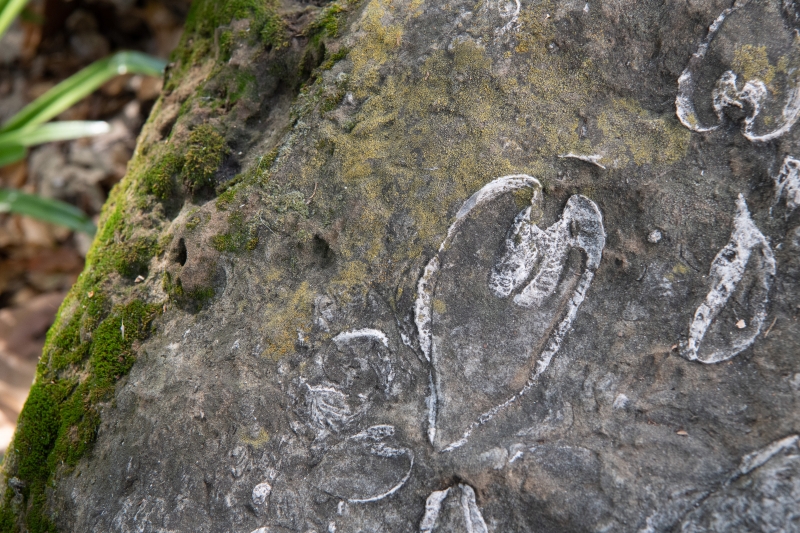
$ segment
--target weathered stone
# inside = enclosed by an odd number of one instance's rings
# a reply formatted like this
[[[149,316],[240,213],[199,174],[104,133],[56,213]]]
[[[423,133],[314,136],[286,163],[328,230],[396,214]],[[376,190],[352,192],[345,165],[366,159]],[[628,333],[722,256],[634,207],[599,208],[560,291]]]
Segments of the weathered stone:
[[[782,1],[576,2],[371,1],[242,12],[214,29],[214,45],[185,38],[165,93],[144,133],[131,171],[109,206],[94,258],[135,237],[160,243],[144,269],[112,272],[97,285],[115,306],[134,295],[163,311],[124,353],[137,357],[129,372],[117,374],[113,393],[94,405],[99,421],[85,453],[45,471],[31,468],[25,454],[37,450],[52,462],[71,433],[55,392],[28,413],[55,412],[57,435],[37,449],[24,426],[6,465],[6,523],[19,528],[37,512],[63,531],[321,532],[800,531],[800,360],[797,161],[799,154],[797,9]],[[80,382],[83,360],[53,370],[59,346],[54,339],[45,349],[38,385]],[[198,130],[208,123],[225,138],[225,148],[202,160]],[[52,336],[87,302],[77,288]],[[183,176],[177,161],[186,154],[209,177]],[[94,343],[89,316],[82,323],[78,343]],[[145,220],[134,235],[111,226]],[[207,56],[192,56],[192,47],[210,46]],[[154,177],[183,178],[184,187]],[[104,272],[99,258],[86,273]]]

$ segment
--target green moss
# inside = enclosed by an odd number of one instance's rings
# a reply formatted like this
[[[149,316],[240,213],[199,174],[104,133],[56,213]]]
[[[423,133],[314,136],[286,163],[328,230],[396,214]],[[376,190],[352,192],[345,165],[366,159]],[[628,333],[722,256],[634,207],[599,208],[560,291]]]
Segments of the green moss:
[[[185,294],[190,300],[196,303],[201,305],[210,300],[214,297],[215,293],[215,289],[212,287],[207,287],[203,288],[199,288],[189,292]]]
[[[229,60],[231,55],[233,44],[233,32],[229,30],[224,30],[219,36],[218,42],[220,55],[220,60],[225,62]]]
[[[185,226],[188,231],[192,231],[196,229],[204,220],[202,213],[199,213],[197,209],[192,209],[194,210],[190,211],[186,218],[187,222],[186,222]]]
[[[333,91],[323,97],[320,103],[320,113],[326,113],[333,110],[339,106],[347,92],[342,88],[336,91]]]
[[[271,209],[280,214],[291,212],[297,213],[306,218],[309,216],[309,208],[304,194],[298,191],[290,191],[286,193],[273,195],[265,199],[266,207]]]
[[[321,11],[315,21],[310,24],[306,32],[308,36],[310,43],[315,46],[319,44],[323,38],[333,38],[337,37],[339,33],[340,21],[345,10],[339,3],[333,3]]]
[[[51,370],[57,372],[71,365],[80,363],[86,358],[90,344],[91,335],[104,314],[106,298],[102,295],[91,291],[85,294],[71,317],[64,326],[51,328],[48,333],[47,340],[47,346],[51,348],[49,352]]]
[[[255,76],[249,71],[226,67],[220,70],[208,83],[202,93],[211,98],[207,101],[208,105],[215,109],[223,108],[228,109],[245,96],[255,96],[257,92],[257,81]]]
[[[194,129],[190,134],[187,149],[184,156],[184,163],[182,173],[184,180],[191,192],[195,192],[206,187],[213,186],[215,174],[229,150],[224,139],[211,125],[203,124]]]
[[[63,387],[59,384],[49,384],[36,383],[32,387],[25,405],[20,415],[16,433],[11,445],[18,460],[17,464],[16,477],[26,484],[23,490],[23,505],[27,511],[27,529],[32,533],[56,531],[45,511],[46,501],[44,489],[51,473],[49,457],[58,435],[60,424],[60,416],[59,401],[63,399]],[[9,495],[7,491],[5,507],[10,507]]]
[[[219,195],[215,203],[216,208],[223,211],[228,209],[235,200],[236,196],[236,189],[229,189]]]
[[[115,308],[109,317],[104,320],[97,328],[94,333],[90,361],[90,366],[93,375],[94,395],[101,397],[105,395],[118,379],[129,371],[134,361],[134,356],[130,349],[133,342],[146,336],[149,331],[149,326],[159,309],[158,305],[150,306],[140,301],[134,301],[126,306]]]
[[[175,89],[191,67],[207,60],[211,57],[212,47],[212,39],[192,35],[184,32],[181,44],[176,49],[171,56],[171,62],[177,66],[168,72],[165,81],[164,90],[168,93]]]
[[[276,46],[285,43],[285,25],[276,12],[280,2],[276,0],[230,0],[223,2],[205,0],[193,2],[187,17],[184,32],[190,35],[207,38],[212,37],[216,29],[228,24],[234,20],[250,20],[251,33],[260,37],[264,44]]]
[[[0,509],[0,523],[5,531],[56,531],[48,516],[46,489],[61,469],[75,464],[93,444],[100,420],[99,405],[110,398],[116,382],[133,365],[133,345],[148,335],[150,323],[161,309],[162,303],[149,304],[135,299],[124,305],[113,305],[108,284],[109,274],[115,271],[129,277],[145,271],[151,258],[161,251],[156,231],[130,223],[138,195],[153,193],[149,186],[161,180],[146,182],[143,178],[149,171],[164,176],[169,173],[162,170],[171,166],[162,160],[144,173],[136,160],[131,163],[129,176],[113,189],[101,216],[100,230],[87,257],[87,265],[63,304],[47,336],[31,397],[20,416],[20,429],[14,439],[5,467],[7,476],[15,476],[26,484],[20,505],[11,501],[16,499],[13,491],[7,491]],[[121,337],[123,320],[125,325],[125,338]]]
[[[244,250],[251,251],[255,249],[258,244],[258,237],[256,228],[252,225],[247,225],[242,214],[239,211],[231,213],[228,217],[229,228],[227,232],[223,234],[214,236],[211,242],[213,247],[220,252],[236,252]]]
[[[332,68],[335,63],[343,59],[347,56],[349,52],[349,48],[345,47],[341,47],[334,53],[328,55],[319,68],[322,70],[328,70]]]
[[[104,317],[103,300],[99,295],[86,295],[76,312],[63,324],[56,324],[48,336],[44,360],[61,358],[60,364],[42,368],[19,418],[18,428],[11,445],[15,462],[13,475],[26,484],[22,494],[26,529],[31,532],[56,531],[48,516],[46,502],[46,489],[58,468],[74,466],[94,442],[100,421],[98,405],[109,399],[118,380],[129,371],[134,361],[133,344],[149,335],[151,322],[160,311],[160,304],[146,304],[137,300],[123,306],[116,306]],[[61,372],[70,366],[77,367],[85,354],[89,354],[88,375],[79,383],[76,378],[60,378]],[[14,491],[6,491],[0,523],[6,531],[14,531],[17,527],[9,513]],[[69,359],[74,352],[69,346],[80,347],[81,357]],[[87,336],[81,333],[84,328],[92,330]]]
[[[164,272],[162,278],[162,286],[163,290],[167,293],[171,300],[176,301],[184,296],[184,291],[179,279],[177,281],[173,281],[172,276],[169,272]]]
[[[169,297],[170,301],[185,309],[198,309],[215,296],[215,289],[212,287],[199,288],[192,291],[186,291],[182,286],[180,279],[174,280],[169,272],[165,272],[162,279],[162,287]]]
[[[60,424],[59,404],[55,387],[50,384],[35,383],[32,387],[25,405],[20,415],[20,419],[13,443],[13,449],[19,454],[17,476],[29,484],[29,490],[34,490],[33,485],[45,483],[49,475],[47,459],[57,437]]]
[[[151,259],[162,252],[156,237],[152,236],[146,236],[111,245],[106,252],[106,259],[111,262],[114,270],[123,276],[130,278],[146,274]]]
[[[94,442],[100,422],[100,416],[98,411],[91,401],[90,387],[86,382],[77,386],[64,402],[60,406],[60,418],[59,435],[51,455],[51,469],[55,469],[59,464],[52,464],[57,461],[61,464],[75,466],[80,458],[85,454]],[[71,381],[66,384],[73,384]]]
[[[121,187],[115,187],[112,192],[104,209],[104,220],[101,220],[100,228],[96,238],[96,243],[107,243],[112,241],[117,230],[122,224],[124,217],[124,211],[125,203],[120,196]],[[98,258],[98,244],[87,254],[87,263],[93,264],[97,262]]]
[[[268,184],[271,176],[270,170],[278,156],[278,150],[277,148],[270,151],[267,155],[259,157],[258,162],[241,173],[236,175],[233,179],[227,182],[220,187],[220,194],[232,189],[238,190],[241,187],[252,185],[264,187]]]
[[[224,63],[229,59],[236,39],[246,39],[251,45],[258,40],[269,48],[284,48],[288,43],[288,33],[285,23],[278,13],[279,0],[231,0],[223,2],[212,0],[196,0],[191,3],[180,44],[171,56],[171,62],[176,65],[169,74],[165,82],[165,91],[170,92],[175,89],[191,67],[202,63],[216,56],[211,54],[217,29],[225,27],[235,20],[248,20],[250,24],[249,31],[235,34],[228,28],[220,32],[216,39],[216,45],[219,52],[215,59]]]
[[[106,279],[111,272],[116,272],[126,277],[135,277],[141,274],[146,274],[151,259],[163,251],[156,236],[151,232],[137,231],[136,225],[130,223],[130,219],[127,213],[128,203],[125,197],[130,181],[126,181],[112,191],[103,213],[99,230],[94,245],[87,255],[87,266],[83,281],[80,285],[88,291],[90,287]]]
[[[273,48],[282,48],[288,45],[287,29],[285,23],[282,18],[273,11],[268,11],[258,34],[262,43]]]

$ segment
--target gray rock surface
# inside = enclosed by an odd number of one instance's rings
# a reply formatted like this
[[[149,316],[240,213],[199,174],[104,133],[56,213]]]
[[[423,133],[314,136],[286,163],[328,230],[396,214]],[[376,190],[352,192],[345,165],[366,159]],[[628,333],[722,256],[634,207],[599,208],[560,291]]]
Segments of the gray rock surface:
[[[173,251],[152,260],[146,283],[155,299],[161,290],[155,273],[169,272],[187,288],[213,282],[215,296],[198,308],[170,306],[156,322],[156,333],[136,348],[137,361],[103,413],[93,450],[58,479],[48,497],[54,520],[64,531],[284,532],[601,532],[800,531],[800,324],[800,177],[798,9],[793,2],[483,1],[374,1],[348,6],[339,42],[350,52],[297,98],[292,123],[265,129],[270,112],[256,106],[238,134],[244,154],[230,156],[243,168],[255,168],[272,145],[280,148],[266,183],[242,185],[229,212],[212,202],[187,202],[162,231]],[[239,212],[259,241],[245,252],[214,251],[210,244],[232,211]],[[277,96],[272,108],[288,114]]]

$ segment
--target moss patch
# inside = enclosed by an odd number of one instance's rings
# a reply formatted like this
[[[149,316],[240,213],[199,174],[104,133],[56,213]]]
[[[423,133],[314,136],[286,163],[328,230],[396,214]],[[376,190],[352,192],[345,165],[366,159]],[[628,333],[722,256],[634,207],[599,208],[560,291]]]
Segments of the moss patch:
[[[33,533],[55,531],[54,525],[47,517],[46,488],[59,468],[74,466],[94,442],[100,422],[99,406],[111,398],[117,381],[129,371],[135,359],[133,345],[149,335],[152,321],[160,312],[162,306],[135,301],[105,311],[104,300],[96,295],[86,293],[68,320],[62,314],[48,335],[47,346],[42,360],[51,362],[39,366],[37,378],[19,418],[18,428],[10,447],[13,453],[9,472],[25,483],[21,502],[13,503],[14,491],[7,491],[0,512],[0,523],[6,532],[21,529],[18,518],[24,516],[27,530]],[[82,368],[88,369],[88,375],[79,381],[75,372]]]
[[[209,107],[214,110],[229,109],[245,96],[256,97],[257,89],[256,77],[250,72],[237,69],[227,68],[222,68],[207,84],[203,91],[208,98],[211,98]]]
[[[606,158],[603,162],[618,167],[627,166],[631,161],[637,165],[652,164],[671,164],[681,159],[687,150],[691,134],[689,130],[683,127],[675,119],[653,116],[643,109],[633,100],[615,98],[598,119],[598,126],[604,135],[598,151]]]
[[[334,38],[338,36],[342,15],[345,11],[344,7],[337,3],[333,3],[324,9],[322,11],[308,29],[307,34],[312,45],[318,45],[323,38]]]
[[[167,200],[173,197],[176,191],[176,177],[179,175],[183,165],[183,158],[172,152],[168,152],[159,158],[143,175],[141,181],[143,187],[146,193],[151,194],[160,200]]]
[[[216,209],[224,211],[228,209],[235,200],[237,191],[236,189],[229,189],[224,192],[220,194],[215,202]]]
[[[220,252],[230,252],[251,251],[255,249],[259,242],[256,228],[254,224],[246,224],[244,217],[239,211],[231,213],[228,217],[229,228],[226,233],[214,236],[211,242],[213,247]]]
[[[185,182],[190,191],[195,192],[208,187],[213,187],[215,174],[229,150],[222,135],[215,130],[211,125],[203,124],[194,129],[189,136],[189,142],[185,153],[182,174]]]
[[[257,40],[271,48],[282,48],[288,44],[288,33],[285,23],[278,13],[279,0],[236,0],[221,2],[207,0],[192,2],[187,18],[180,44],[173,53],[171,59],[176,65],[165,84],[165,90],[170,91],[175,89],[191,67],[208,60],[215,45],[218,51],[218,59],[222,62],[228,61],[235,41],[239,36],[229,29],[224,29],[216,36],[217,30],[226,26],[235,20],[245,20],[249,22],[249,31],[244,33],[246,40],[252,43]]]
[[[282,33],[284,25],[276,13],[280,3],[276,0],[232,0],[223,2],[206,1],[202,2],[193,2],[186,21],[184,32],[191,35],[207,38],[213,36],[216,30],[234,20],[249,20],[251,32],[261,38],[262,42],[275,46],[282,44],[285,38]]]
[[[263,448],[270,440],[270,435],[264,428],[260,428],[258,433],[254,436],[247,435],[244,429],[240,430],[243,435],[240,437],[240,441],[243,443],[253,447],[253,448],[258,449]]]

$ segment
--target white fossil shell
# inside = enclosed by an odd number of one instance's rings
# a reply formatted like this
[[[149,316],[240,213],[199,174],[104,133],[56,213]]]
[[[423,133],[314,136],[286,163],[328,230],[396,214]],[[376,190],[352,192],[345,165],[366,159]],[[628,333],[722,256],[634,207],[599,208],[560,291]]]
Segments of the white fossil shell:
[[[776,271],[776,263],[769,243],[753,222],[743,196],[739,195],[733,229],[729,243],[714,257],[709,274],[711,287],[703,302],[697,309],[689,328],[688,341],[681,346],[681,355],[689,360],[707,363],[716,363],[730,359],[752,344],[760,332],[767,315],[768,293]],[[719,314],[728,303],[747,270],[752,270],[754,277],[753,286],[747,292],[747,305],[752,315],[745,322],[745,327],[737,328],[732,324],[728,327],[720,323],[713,339],[707,337]]]
[[[497,178],[479,190],[460,209],[437,253],[427,265],[419,282],[415,316],[422,350],[431,364],[431,395],[428,400],[429,439],[440,451],[449,451],[466,443],[471,433],[530,389],[549,364],[570,328],[599,264],[605,240],[601,214],[596,204],[585,197],[577,195],[570,197],[559,220],[544,230],[537,226],[541,187],[536,179],[524,174]],[[495,215],[490,204],[506,193],[526,188],[532,192],[531,205],[518,213],[504,237],[496,234],[497,220],[482,221]],[[434,301],[445,303],[446,311],[437,312]],[[574,253],[583,257],[576,264]]]

